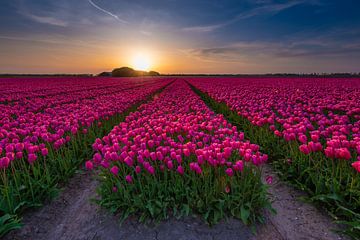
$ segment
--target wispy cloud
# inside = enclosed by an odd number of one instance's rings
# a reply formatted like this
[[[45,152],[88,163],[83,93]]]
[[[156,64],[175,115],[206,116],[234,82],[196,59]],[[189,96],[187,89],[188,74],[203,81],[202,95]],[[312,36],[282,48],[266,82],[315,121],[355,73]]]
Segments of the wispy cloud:
[[[192,49],[188,49],[184,51],[187,55],[206,62],[210,61],[211,62],[238,62],[251,61],[256,58],[260,56],[266,56],[272,54],[269,52],[274,50],[272,49],[278,49],[279,47],[277,44],[260,42],[237,42],[235,43],[218,46],[204,48]]]
[[[105,46],[97,44],[96,42],[86,41],[81,40],[67,37],[68,36],[59,35],[57,34],[53,36],[45,36],[47,35],[41,36],[22,36],[0,35],[0,41],[3,40],[18,41],[23,42],[40,43],[46,45],[52,44],[57,45],[71,46],[93,48],[104,48]]]
[[[187,55],[206,62],[209,61],[216,62],[236,62],[267,61],[280,61],[284,60],[295,61],[302,59],[341,59],[353,56],[360,60],[360,44],[351,44],[343,42],[338,42],[334,40],[330,40],[321,42],[314,41],[308,42],[300,40],[299,42],[239,42],[206,48],[190,49],[183,50]]]
[[[266,14],[270,14],[273,15],[278,13],[282,11],[295,6],[298,5],[306,3],[313,4],[315,3],[314,0],[298,0],[294,1],[291,1],[286,3],[272,4],[267,4],[263,6],[253,8],[253,9],[240,13],[233,18],[229,20],[215,24],[203,26],[198,26],[186,27],[182,29],[183,31],[188,32],[197,32],[201,33],[206,32],[210,32],[226,26],[234,23],[240,20],[246,19],[257,16]]]
[[[40,16],[32,14],[24,14],[24,16],[34,21],[39,23],[52,25],[55,26],[64,27],[68,26],[68,24],[67,22],[60,19],[55,18],[51,16]]]
[[[186,27],[182,29],[182,31],[189,32],[196,32],[200,33],[207,32],[211,32],[219,28],[223,27],[232,23],[233,23],[233,20],[225,22],[216,24],[204,26],[200,26]]]
[[[107,10],[106,10],[93,2],[92,0],[88,0],[88,1],[92,6],[101,11],[109,15],[117,20],[122,23],[126,24],[129,23],[125,20],[120,18],[115,14]]]

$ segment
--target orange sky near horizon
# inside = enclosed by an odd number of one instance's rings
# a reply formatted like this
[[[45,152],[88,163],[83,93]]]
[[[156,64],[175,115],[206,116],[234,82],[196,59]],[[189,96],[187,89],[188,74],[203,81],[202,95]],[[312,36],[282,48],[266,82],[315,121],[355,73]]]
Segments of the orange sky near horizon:
[[[136,68],[132,61],[135,55],[144,54],[150,59],[150,69],[164,74],[177,73],[255,73],[284,72],[283,68],[276,66],[281,65],[281,61],[274,59],[270,61],[265,65],[253,61],[241,60],[234,61],[221,58],[208,58],[196,55],[191,49],[179,49],[174,46],[167,46],[164,44],[145,45],[145,44],[133,46],[125,43],[100,45],[78,44],[74,45],[60,42],[58,43],[35,41],[31,41],[13,40],[9,40],[6,49],[0,49],[4,56],[9,56],[0,58],[0,73],[26,73],[37,74],[66,73],[86,73],[97,74],[104,71],[110,71],[115,68],[125,66]],[[313,62],[302,62],[291,67],[287,67],[286,71],[291,72],[314,72],[319,69]],[[328,68],[321,68],[324,72],[333,70],[330,65]]]
[[[57,45],[44,46],[44,43],[33,42],[30,49],[27,41],[22,45],[20,41],[9,46],[5,51],[13,54],[12,58],[0,58],[1,73],[89,73],[96,74],[105,71],[110,71],[115,68],[125,66],[136,68],[132,60],[137,54],[148,56],[150,63],[149,70],[157,71],[164,74],[173,73],[219,73],[219,67],[226,69],[228,63],[224,62],[224,66],[219,65],[219,62],[210,61],[199,59],[179,50],[169,49],[160,49],[148,47],[128,46],[123,47],[119,46],[101,46],[93,48],[86,46],[78,46],[74,47],[66,45],[62,46],[61,44]],[[234,64],[236,65],[232,70],[229,65],[229,69],[223,71],[237,73],[245,70],[239,68],[238,64]],[[20,71],[18,66],[22,66],[22,71]]]

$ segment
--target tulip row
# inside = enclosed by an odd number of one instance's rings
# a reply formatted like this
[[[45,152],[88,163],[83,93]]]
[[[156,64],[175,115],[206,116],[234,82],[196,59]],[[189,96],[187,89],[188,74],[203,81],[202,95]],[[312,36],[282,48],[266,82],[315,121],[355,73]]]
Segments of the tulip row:
[[[81,162],[92,154],[91,145],[97,137],[105,135],[128,114],[152,95],[171,83],[172,79],[129,79],[115,80],[110,78],[96,79],[98,88],[88,90],[86,83],[90,79],[66,79],[60,78],[47,81],[47,85],[42,85],[36,89],[46,88],[51,89],[50,94],[39,98],[36,93],[31,94],[27,92],[27,87],[15,94],[13,88],[3,90],[4,95],[8,94],[7,103],[0,104],[2,108],[0,124],[0,217],[5,214],[19,214],[24,208],[40,205],[44,199],[51,197],[57,192],[56,184],[65,180],[73,174]],[[34,109],[31,100],[45,106],[42,110]],[[26,100],[15,100],[20,95],[33,96]],[[71,94],[63,93],[66,89],[61,85],[62,81],[69,85],[67,89]],[[28,80],[30,85],[36,85],[37,81]],[[13,84],[13,79],[0,81],[3,82],[9,81],[9,85]],[[69,96],[69,100],[64,104],[64,96]],[[19,85],[18,89],[22,89],[23,85]],[[68,88],[72,84],[74,88]],[[85,83],[78,85],[77,82]]]
[[[283,179],[288,180],[303,190],[308,191],[311,200],[324,206],[338,219],[346,219],[341,222],[349,225],[346,233],[352,236],[359,237],[360,217],[360,117],[360,85],[358,79],[282,79],[278,78],[258,79],[203,78],[201,79],[190,79],[189,83],[194,86],[206,102],[213,108],[227,116],[227,119],[237,124],[251,140],[259,144],[270,157],[275,168],[281,172]]]
[[[38,104],[43,104],[40,100],[42,98],[46,98],[52,101],[59,101],[58,97],[68,98],[72,98],[78,95],[86,96],[90,94],[93,95],[95,91],[105,89],[114,90],[118,90],[122,88],[138,86],[155,80],[151,78],[145,79],[139,79],[135,82],[131,79],[123,79],[119,82],[117,79],[105,78],[75,78],[67,77],[65,78],[24,78],[0,79],[1,93],[0,99],[0,103],[5,103],[10,104],[20,102],[29,104],[29,100]],[[56,97],[55,99],[51,99],[51,97]]]
[[[99,191],[101,198],[99,203],[115,212],[119,212],[124,219],[133,214],[138,215],[141,221],[152,219],[158,220],[165,219],[171,215],[178,217],[193,213],[201,215],[208,223],[213,224],[228,215],[241,219],[245,224],[261,219],[260,211],[265,207],[270,207],[266,194],[266,186],[261,183],[261,164],[267,161],[267,155],[259,152],[259,146],[244,140],[244,134],[225,120],[222,115],[217,115],[208,108],[183,80],[177,80],[151,102],[141,105],[137,111],[132,113],[106,136],[101,139],[96,139],[93,145],[94,157],[85,164],[87,169],[101,169],[99,177],[101,184]]]

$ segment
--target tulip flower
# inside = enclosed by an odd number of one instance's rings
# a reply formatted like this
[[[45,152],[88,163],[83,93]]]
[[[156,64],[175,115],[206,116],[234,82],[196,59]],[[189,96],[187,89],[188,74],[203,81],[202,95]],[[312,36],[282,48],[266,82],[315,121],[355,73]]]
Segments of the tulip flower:
[[[126,182],[130,183],[129,184],[133,183],[133,180],[131,175],[127,175],[125,178]]]
[[[306,155],[308,155],[311,151],[308,145],[304,144],[302,145],[300,145],[299,150]]]
[[[29,153],[31,154],[28,154],[28,161],[31,165],[36,161],[37,157],[37,155],[33,153]]]
[[[351,164],[354,169],[358,172],[360,173],[360,160],[358,161],[357,161]]]
[[[85,166],[87,170],[92,170],[93,168],[93,163],[90,161],[86,161]]]
[[[117,176],[119,172],[119,168],[117,166],[113,166],[110,170],[110,172],[116,176]]]
[[[227,168],[225,171],[228,176],[231,177],[234,175],[233,169],[231,168]]]
[[[266,176],[266,183],[270,185],[271,184],[273,183],[273,177],[269,175],[270,176]]]
[[[47,156],[48,154],[48,149],[47,148],[43,148],[42,150],[41,148],[41,152],[42,156]]]
[[[177,172],[181,175],[185,174],[184,173],[184,170],[182,166],[180,164],[177,168]]]

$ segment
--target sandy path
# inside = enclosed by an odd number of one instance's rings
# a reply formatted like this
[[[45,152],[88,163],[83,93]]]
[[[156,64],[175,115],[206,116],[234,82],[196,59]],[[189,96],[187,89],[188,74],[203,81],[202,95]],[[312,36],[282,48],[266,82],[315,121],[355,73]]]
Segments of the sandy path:
[[[263,173],[264,177],[269,175],[273,177],[273,182],[270,186],[269,191],[271,195],[272,206],[276,209],[277,213],[276,215],[272,215],[266,213],[267,218],[269,223],[274,226],[283,239],[316,240],[322,239],[327,240],[334,240],[347,239],[346,237],[340,236],[332,231],[332,229],[338,229],[337,225],[333,223],[331,218],[312,205],[298,200],[302,196],[306,196],[306,194],[293,188],[285,183],[280,181],[276,175],[272,170],[270,166],[266,165]],[[260,239],[266,239],[262,232],[259,234],[265,238],[258,238]]]
[[[188,218],[179,220],[171,219],[156,226],[148,227],[131,218],[120,227],[116,218],[88,200],[96,196],[95,190],[98,182],[87,172],[82,172],[71,179],[58,198],[49,203],[42,208],[25,214],[23,221],[25,225],[21,230],[9,233],[5,239],[35,239],[39,240],[58,239],[68,240],[117,239],[127,239],[131,240],[140,239],[168,240],[182,239],[186,240],[207,239],[215,240],[220,239],[242,240],[249,239],[253,240],[266,239],[324,239],[328,240],[343,239],[329,230],[335,227],[329,218],[321,213],[314,207],[296,200],[301,194],[274,178],[274,182],[271,186],[270,191],[273,195],[273,207],[277,209],[278,215],[267,214],[267,224],[259,227],[258,233],[255,237],[249,229],[239,221],[232,219],[220,223],[212,228],[195,218]],[[274,175],[267,166],[265,175]]]

